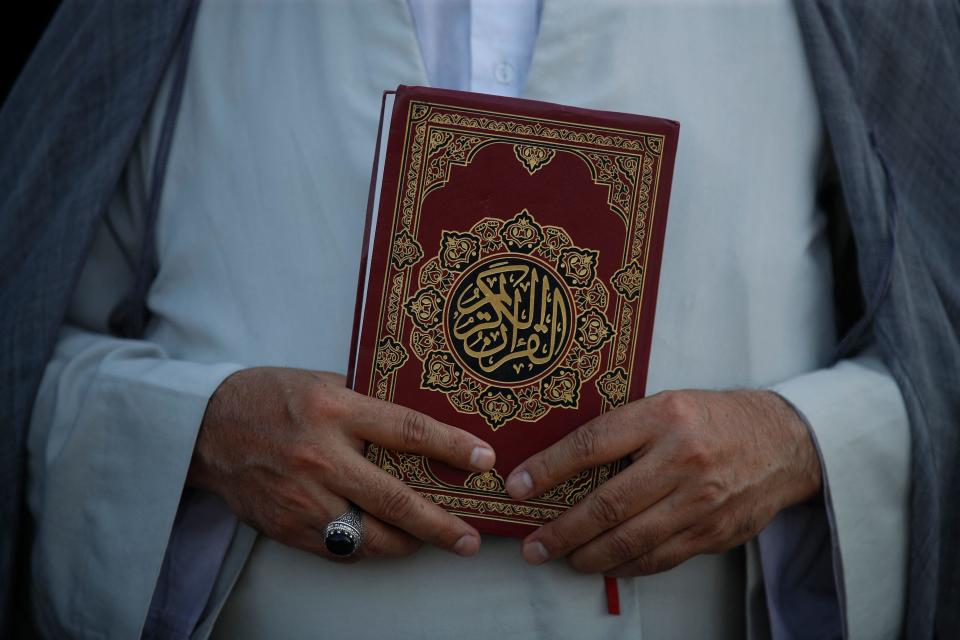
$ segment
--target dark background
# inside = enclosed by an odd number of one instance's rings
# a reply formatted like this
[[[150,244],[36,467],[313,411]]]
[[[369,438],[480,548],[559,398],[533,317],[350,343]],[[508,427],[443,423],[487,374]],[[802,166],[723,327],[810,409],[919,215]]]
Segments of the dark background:
[[[0,67],[0,105],[4,102],[19,73],[57,8],[60,4],[60,0],[27,0],[19,2],[4,2],[0,10],[0,42],[4,43],[3,63]]]

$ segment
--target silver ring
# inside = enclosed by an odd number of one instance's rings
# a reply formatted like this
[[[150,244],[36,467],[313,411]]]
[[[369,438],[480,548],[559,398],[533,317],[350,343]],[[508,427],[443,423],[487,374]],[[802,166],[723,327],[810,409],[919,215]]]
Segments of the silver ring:
[[[339,557],[348,557],[357,551],[362,543],[363,536],[362,513],[352,502],[348,510],[330,522],[324,530],[326,548],[332,554]]]

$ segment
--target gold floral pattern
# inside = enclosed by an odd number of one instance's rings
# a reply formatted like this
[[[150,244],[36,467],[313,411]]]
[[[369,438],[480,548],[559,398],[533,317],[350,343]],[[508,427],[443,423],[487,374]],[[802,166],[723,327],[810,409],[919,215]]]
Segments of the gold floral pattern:
[[[484,218],[472,227],[471,232],[478,240],[480,244],[480,250],[486,254],[494,253],[503,247],[500,231],[503,225],[503,221],[495,218]]]
[[[562,250],[573,245],[569,236],[562,228],[554,226],[543,226],[545,237],[539,248],[541,254],[548,260],[555,261],[559,259]]]
[[[540,394],[544,402],[552,406],[574,408],[578,407],[581,386],[579,377],[574,370],[567,368],[560,368],[541,382]]]
[[[611,280],[615,290],[628,300],[633,300],[637,298],[641,292],[643,284],[643,268],[637,261],[633,261],[616,272]]]
[[[406,302],[405,309],[407,313],[417,326],[424,330],[437,325],[440,321],[445,298],[435,289],[429,286],[419,290],[415,296]]]
[[[423,367],[421,383],[424,388],[440,391],[451,391],[459,386],[462,375],[462,370],[453,360],[450,354],[444,351],[435,351],[428,354]]]
[[[510,389],[492,389],[483,394],[478,401],[478,409],[480,414],[491,428],[495,431],[518,412],[519,404],[516,397]]]
[[[601,395],[613,406],[616,407],[624,403],[627,397],[628,383],[626,372],[622,367],[618,367],[605,373],[597,379],[596,386]]]
[[[401,298],[401,293],[404,279],[403,272],[399,272],[394,275],[391,287],[391,294],[387,306],[387,326],[390,332],[395,332],[399,321],[399,305]]]
[[[587,164],[590,169],[594,182],[606,186],[608,191],[607,202],[611,209],[621,220],[626,225],[629,221],[629,213],[637,176],[639,164],[636,158],[631,156],[617,155],[601,152],[588,151],[577,153]]]
[[[415,263],[421,259],[424,254],[420,245],[408,231],[405,230],[395,236],[392,246],[392,259],[394,264],[397,269],[403,269]]]
[[[544,235],[541,227],[534,220],[527,209],[523,209],[504,225],[501,234],[503,241],[511,251],[529,253],[543,241]]]
[[[446,395],[451,404],[460,412],[470,414],[478,412],[477,404],[477,400],[479,396],[486,388],[470,377],[465,377],[461,380],[459,388],[455,391]]]
[[[643,255],[646,236],[646,225],[650,204],[650,194],[653,178],[654,159],[650,156],[645,156],[642,165],[642,171],[638,193],[638,201],[631,258],[638,259]]]
[[[383,376],[379,376],[376,381],[375,388],[375,396],[379,399],[386,399],[387,395],[387,378]]]
[[[376,455],[381,468],[391,475],[406,482],[425,484],[429,483],[431,479],[426,467],[426,461],[423,456],[399,452],[378,448]]]
[[[579,288],[574,291],[575,300],[576,304],[579,309],[595,308],[603,312],[607,309],[609,293],[601,280],[597,279],[588,287]]]
[[[505,483],[503,478],[494,468],[484,472],[478,472],[468,475],[463,484],[464,487],[481,491],[501,494],[505,492]]]
[[[479,245],[478,239],[470,233],[463,233],[448,231],[444,231],[441,238],[440,261],[444,268],[460,272],[477,258]]]
[[[563,509],[531,505],[502,500],[493,500],[486,496],[482,499],[466,497],[461,495],[454,496],[429,492],[419,492],[421,496],[455,514],[513,522],[536,524],[555,519],[563,513]]]
[[[581,288],[589,286],[595,280],[599,251],[575,247],[571,247],[563,250],[560,254],[558,264],[558,271],[571,288]]]
[[[543,402],[541,398],[539,388],[531,385],[520,389],[516,393],[520,406],[518,414],[518,418],[525,421],[536,421],[547,412],[548,408]]]
[[[409,357],[406,350],[402,344],[397,341],[391,336],[387,336],[380,341],[375,359],[377,368],[381,375],[386,375],[397,369],[405,363]]]
[[[571,506],[575,505],[578,502],[590,491],[594,484],[594,473],[592,469],[587,469],[559,484],[549,490],[541,496],[541,499],[561,501]]]
[[[627,356],[632,335],[633,323],[632,325],[633,313],[632,308],[628,305],[624,305],[618,334],[614,360],[614,364],[618,365],[622,365],[626,363]]]
[[[577,327],[577,341],[586,351],[591,352],[599,350],[611,337],[613,329],[605,316],[594,309],[589,309],[578,318]]]
[[[424,330],[414,327],[411,333],[410,344],[417,358],[421,360],[425,359],[429,352],[439,350],[443,348],[445,344],[441,329],[437,326]]]
[[[582,381],[587,381],[599,370],[600,354],[587,352],[583,347],[575,343],[571,348],[565,362],[572,369],[576,371]]]
[[[561,140],[573,143],[602,146],[643,153],[645,150],[655,155],[660,155],[663,136],[656,134],[641,134],[627,135],[607,133],[593,130],[576,130],[539,121],[522,119],[506,120],[484,116],[473,116],[458,112],[436,112],[429,117],[431,122],[441,125],[450,125],[499,133],[509,133],[546,138],[552,140]]]
[[[429,137],[427,150],[426,169],[424,179],[423,191],[424,195],[446,184],[449,180],[452,167],[457,165],[464,166],[468,164],[474,155],[483,145],[483,139],[478,136],[433,129]]]
[[[454,274],[441,266],[439,259],[434,257],[424,263],[420,270],[418,280],[421,287],[427,286],[431,286],[444,292],[454,280]]]
[[[545,166],[555,157],[556,153],[554,149],[545,146],[535,145],[522,145],[518,144],[513,147],[517,159],[531,175],[532,175]]]

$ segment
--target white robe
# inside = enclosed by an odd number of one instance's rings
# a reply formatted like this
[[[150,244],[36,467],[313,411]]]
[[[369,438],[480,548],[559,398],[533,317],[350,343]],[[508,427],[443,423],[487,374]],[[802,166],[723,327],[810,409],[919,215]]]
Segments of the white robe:
[[[75,637],[137,634],[150,602],[206,399],[224,377],[241,366],[278,365],[345,371],[352,320],[357,267],[380,93],[387,88],[427,81],[406,2],[266,3],[203,1],[157,227],[158,275],[148,298],[154,317],[144,341],[115,340],[104,335],[108,311],[125,290],[129,275],[119,247],[135,253],[142,226],[143,184],[158,136],[168,77],[110,211],[114,232],[103,229],[82,277],[54,358],[45,375],[31,429],[31,506],[38,521],[33,599],[49,630],[68,629]],[[824,218],[813,200],[825,142],[792,8],[783,0],[743,2],[645,1],[640,3],[546,0],[524,96],[541,100],[674,118],[682,122],[647,389],[776,386],[808,419],[822,451],[849,629],[853,638],[897,637],[903,612],[909,455],[907,423],[899,392],[883,366],[869,354],[826,370],[834,342],[830,260]],[[220,610],[219,637],[539,637],[710,638],[766,635],[757,547],[697,558],[659,576],[620,581],[623,616],[606,615],[600,577],[576,574],[561,561],[537,568],[522,563],[517,540],[485,538],[480,556],[466,560],[429,548],[405,559],[338,566],[263,538],[241,524],[227,553],[198,636],[209,633]]]

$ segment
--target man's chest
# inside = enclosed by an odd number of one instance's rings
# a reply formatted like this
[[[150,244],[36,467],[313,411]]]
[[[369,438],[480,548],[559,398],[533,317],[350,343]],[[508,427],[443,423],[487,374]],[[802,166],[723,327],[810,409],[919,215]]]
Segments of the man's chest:
[[[588,10],[573,2],[547,2],[544,6],[524,97],[577,105],[670,117],[682,123],[665,251],[650,379],[650,390],[681,385],[759,384],[804,369],[822,350],[818,336],[830,325],[829,258],[813,199],[822,137],[818,112],[794,18],[786,2],[740,4],[687,2],[597,3]],[[381,92],[398,84],[427,83],[416,32],[405,0],[395,0],[365,12],[363,4],[289,3],[269,10],[213,3],[203,4],[158,232],[161,283],[190,275],[190,287],[157,287],[157,296],[211,295],[233,312],[212,317],[224,355],[230,359],[344,370],[352,322],[362,233]],[[786,334],[801,346],[787,348]]]

